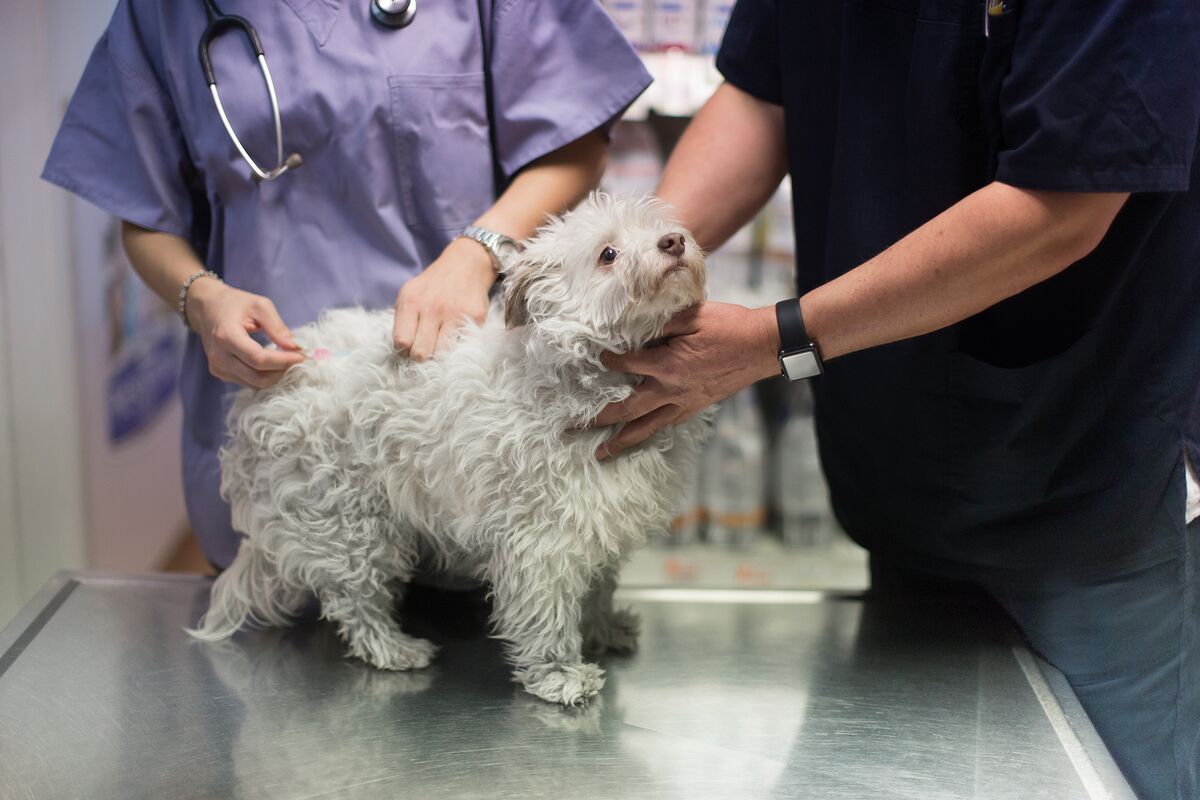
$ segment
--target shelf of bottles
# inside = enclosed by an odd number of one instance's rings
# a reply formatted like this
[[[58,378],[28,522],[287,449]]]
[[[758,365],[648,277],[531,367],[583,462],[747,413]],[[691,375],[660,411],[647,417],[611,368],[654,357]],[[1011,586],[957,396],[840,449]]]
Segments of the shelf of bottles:
[[[849,545],[832,519],[817,451],[811,390],[805,381],[792,384],[777,378],[748,388],[721,404],[699,475],[661,547],[678,548],[662,555],[648,567],[666,582],[735,585],[789,585],[836,586],[861,582],[861,554]],[[713,61],[734,0],[603,0],[606,8],[630,41],[638,48],[656,81],[614,128],[609,166],[602,187],[616,194],[641,194],[654,191],[668,153],[688,120],[721,82]],[[785,179],[761,214],[708,258],[710,299],[762,307],[796,294],[790,183]],[[804,560],[805,568],[785,566],[788,552]],[[720,549],[737,555],[736,559],[712,559],[709,554]],[[722,575],[697,576],[704,569],[722,571]],[[797,570],[811,574],[797,582]],[[640,575],[652,583],[656,575]]]

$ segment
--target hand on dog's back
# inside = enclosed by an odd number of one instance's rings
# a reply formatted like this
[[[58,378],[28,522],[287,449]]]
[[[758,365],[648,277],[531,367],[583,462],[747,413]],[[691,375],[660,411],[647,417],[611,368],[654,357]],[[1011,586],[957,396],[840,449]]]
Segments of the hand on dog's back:
[[[453,340],[453,333],[466,319],[482,325],[488,310],[488,294],[496,278],[490,255],[480,244],[469,239],[459,238],[450,243],[442,254],[419,275],[408,281],[400,290],[395,303],[392,336],[396,351],[419,362],[443,351]]]

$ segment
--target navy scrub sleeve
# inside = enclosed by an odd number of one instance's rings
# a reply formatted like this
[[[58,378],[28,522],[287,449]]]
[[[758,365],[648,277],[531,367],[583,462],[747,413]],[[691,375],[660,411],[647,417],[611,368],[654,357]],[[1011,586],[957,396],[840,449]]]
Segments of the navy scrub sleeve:
[[[732,84],[741,90],[761,100],[775,104],[783,104],[782,77],[779,58],[781,30],[777,18],[776,0],[764,0],[749,2],[743,0],[735,5],[718,54],[716,64],[719,72]]]
[[[1020,3],[1014,12],[993,18],[991,46],[1001,50],[1011,46],[1011,61],[999,89],[1000,143],[995,180],[1030,189],[1094,192],[1174,192],[1187,190],[1197,144],[1197,122],[1200,118],[1200,5],[1192,0],[1147,3],[1143,0],[1056,0]]]

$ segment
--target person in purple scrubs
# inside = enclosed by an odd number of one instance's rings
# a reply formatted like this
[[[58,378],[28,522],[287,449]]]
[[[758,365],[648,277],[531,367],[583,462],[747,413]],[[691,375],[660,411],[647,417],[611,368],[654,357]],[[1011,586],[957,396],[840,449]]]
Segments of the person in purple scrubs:
[[[353,305],[396,308],[394,336],[398,349],[417,359],[428,358],[463,317],[483,318],[497,263],[488,247],[458,235],[471,225],[518,239],[529,236],[546,215],[569,208],[598,182],[605,161],[607,128],[651,80],[639,59],[595,0],[423,0],[412,24],[395,30],[373,20],[368,0],[221,0],[221,12],[245,16],[258,31],[279,98],[284,152],[300,154],[304,163],[274,180],[257,182],[222,124],[196,53],[208,20],[203,0],[122,0],[87,65],[45,165],[42,177],[83,197],[123,220],[125,247],[136,270],[154,291],[174,305],[186,280],[208,269],[222,278],[196,278],[188,288],[184,307],[191,331],[182,369],[183,477],[190,520],[207,558],[218,568],[229,565],[240,543],[220,494],[217,452],[225,436],[225,410],[237,385],[267,387],[304,356],[295,347],[289,328],[313,321],[323,309]],[[222,34],[210,49],[222,104],[238,137],[258,164],[275,166],[276,136],[271,104],[255,55],[242,35]],[[485,42],[490,70],[491,123],[484,69]],[[496,199],[493,164],[507,185]]]

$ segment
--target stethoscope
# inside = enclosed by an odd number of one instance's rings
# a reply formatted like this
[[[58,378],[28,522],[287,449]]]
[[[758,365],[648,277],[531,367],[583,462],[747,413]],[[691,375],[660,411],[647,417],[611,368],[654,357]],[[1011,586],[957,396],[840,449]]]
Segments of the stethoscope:
[[[208,24],[200,39],[199,46],[200,63],[219,115],[227,133],[241,156],[251,168],[254,178],[258,181],[274,180],[290,170],[300,167],[304,159],[296,152],[284,158],[281,119],[276,92],[260,39],[254,27],[244,17],[223,14],[214,0],[204,0],[208,20]],[[276,142],[276,166],[269,170],[262,169],[249,154],[234,131],[221,101],[210,55],[211,44],[220,35],[230,29],[240,29],[246,37],[255,53],[271,100]],[[413,21],[417,10],[417,0],[371,0],[370,11],[374,21],[385,27],[395,29],[406,27]]]

